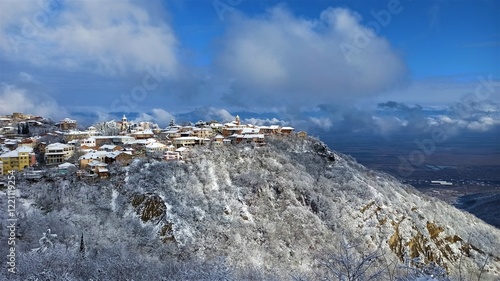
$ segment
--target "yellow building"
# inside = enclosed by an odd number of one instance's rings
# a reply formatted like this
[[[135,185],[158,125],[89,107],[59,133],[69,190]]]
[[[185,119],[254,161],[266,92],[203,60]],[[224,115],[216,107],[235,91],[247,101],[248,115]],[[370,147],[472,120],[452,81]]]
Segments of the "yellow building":
[[[29,167],[31,162],[31,155],[34,149],[27,147],[21,147],[17,149],[0,155],[0,159],[3,163],[2,175],[9,172],[11,170],[20,171],[27,167]]]

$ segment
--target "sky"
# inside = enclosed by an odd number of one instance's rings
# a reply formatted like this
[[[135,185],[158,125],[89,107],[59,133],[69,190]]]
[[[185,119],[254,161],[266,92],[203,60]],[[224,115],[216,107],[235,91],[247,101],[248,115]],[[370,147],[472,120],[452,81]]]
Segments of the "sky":
[[[445,128],[449,132],[500,132],[500,1],[492,0],[467,1],[449,0],[368,0],[364,1],[310,0],[283,1],[265,0],[151,0],[145,1],[123,0],[86,1],[72,0],[0,0],[0,115],[19,111],[58,119],[72,117],[88,123],[119,118],[123,112],[139,120],[154,121],[165,127],[172,118],[200,118],[227,121],[240,113],[245,121],[257,124],[278,123],[313,131],[363,132],[388,135],[398,132],[427,132],[435,128]]]

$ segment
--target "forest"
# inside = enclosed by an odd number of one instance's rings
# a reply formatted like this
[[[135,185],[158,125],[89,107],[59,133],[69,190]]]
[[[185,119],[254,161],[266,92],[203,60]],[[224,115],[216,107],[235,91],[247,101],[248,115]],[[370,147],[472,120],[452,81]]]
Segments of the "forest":
[[[9,272],[7,251],[3,252],[4,261],[0,275],[1,280],[342,280],[498,280],[500,273],[500,231],[473,216],[437,199],[427,196],[383,173],[370,170],[359,164],[352,157],[333,151],[316,138],[270,137],[266,146],[258,147],[249,144],[215,147],[208,145],[194,148],[186,161],[166,162],[148,158],[136,160],[126,167],[110,165],[111,178],[102,180],[81,180],[72,175],[47,175],[39,181],[24,180],[21,174],[15,174],[15,273]],[[5,227],[9,218],[7,189],[0,194],[2,228],[1,249],[8,249],[9,230]]]

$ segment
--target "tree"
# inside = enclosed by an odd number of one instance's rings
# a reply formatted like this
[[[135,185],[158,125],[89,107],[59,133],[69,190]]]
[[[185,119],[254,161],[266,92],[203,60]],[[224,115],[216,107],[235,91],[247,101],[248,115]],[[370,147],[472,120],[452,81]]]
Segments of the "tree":
[[[81,237],[79,251],[80,255],[83,257],[85,257],[85,245],[83,236],[83,232],[81,235]]]
[[[29,132],[29,127],[28,123],[25,123],[24,126],[23,130],[23,134],[27,134],[25,135],[29,134],[30,130]]]

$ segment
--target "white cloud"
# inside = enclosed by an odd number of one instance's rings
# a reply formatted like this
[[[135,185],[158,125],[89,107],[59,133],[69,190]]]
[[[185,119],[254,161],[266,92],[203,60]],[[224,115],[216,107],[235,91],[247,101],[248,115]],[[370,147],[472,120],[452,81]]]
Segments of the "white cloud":
[[[286,126],[290,124],[288,121],[282,120],[275,118],[268,118],[264,119],[258,118],[247,118],[243,120],[243,123],[245,123],[259,126],[268,125],[277,125]]]
[[[173,115],[170,113],[162,109],[156,108],[152,110],[152,114],[145,113],[141,113],[133,122],[137,123],[145,121],[156,123],[161,127],[163,127],[167,126],[172,119],[175,119]]]
[[[235,104],[244,104],[262,107],[271,105],[308,106],[322,103],[337,102],[375,95],[397,86],[406,78],[406,66],[386,40],[373,34],[370,30],[361,25],[360,16],[346,9],[328,9],[322,12],[320,18],[310,20],[296,17],[283,7],[279,6],[272,9],[264,16],[253,18],[237,15],[230,22],[227,33],[223,38],[215,62],[222,74],[230,79],[233,92],[224,98]],[[339,46],[343,43],[351,43],[358,32],[363,32],[372,36],[369,44],[347,58]]]
[[[47,1],[53,5],[52,11],[36,4],[38,1],[8,1],[2,1],[2,16],[9,15],[0,21],[0,47],[11,59],[26,60],[34,65],[45,66],[54,66],[69,70],[79,70],[96,71],[103,74],[119,75],[134,71],[145,71],[145,66],[158,66],[173,74],[178,67],[176,55],[177,47],[177,40],[171,27],[167,24],[152,17],[145,8],[132,1],[114,1],[104,4],[99,1]],[[10,12],[16,15],[11,17]]]
[[[310,117],[309,119],[311,122],[311,123],[324,130],[329,130],[332,128],[333,124],[332,120],[330,118],[324,117],[318,118],[314,117]]]
[[[14,112],[19,112],[57,119],[55,120],[68,116],[66,110],[58,105],[56,101],[44,95],[31,93],[23,89],[18,88],[12,85],[2,84],[0,91],[0,113],[1,115],[10,114]]]

